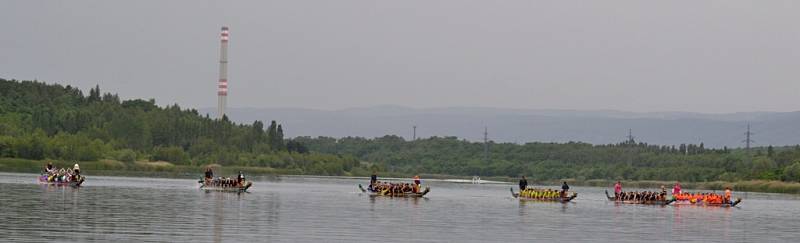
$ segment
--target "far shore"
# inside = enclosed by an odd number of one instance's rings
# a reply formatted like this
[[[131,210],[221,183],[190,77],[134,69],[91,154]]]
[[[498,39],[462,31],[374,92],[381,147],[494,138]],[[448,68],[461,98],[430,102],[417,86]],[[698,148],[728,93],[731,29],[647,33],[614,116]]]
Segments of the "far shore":
[[[110,160],[79,162],[84,175],[109,176],[144,177],[171,178],[197,178],[202,176],[203,168],[210,165],[175,165],[171,163],[162,161],[156,162],[140,161],[128,163]],[[680,182],[683,189],[694,190],[724,190],[726,186],[738,191],[800,194],[800,183],[794,182],[753,180],[732,182],[720,181],[694,182]],[[346,172],[336,175],[324,175],[304,174],[300,171],[295,169],[283,169],[264,167],[223,166],[212,164],[216,175],[234,177],[239,170],[250,176],[306,176],[368,178],[370,174],[354,174]],[[0,172],[40,173],[45,161],[8,158],[0,158]],[[557,180],[534,181],[529,179],[529,185],[550,186],[559,187],[562,181],[566,181],[570,185],[612,188],[616,180],[596,179],[579,180],[575,179],[561,179]],[[645,190],[658,190],[663,185],[670,190],[676,181],[664,181],[646,180],[640,181],[622,180],[623,188],[633,188]],[[433,179],[471,181],[473,176],[464,176],[420,173],[421,178]],[[489,176],[483,176],[481,180],[496,182],[506,182],[515,184],[520,178]],[[412,174],[392,172],[379,172],[378,175],[383,178],[412,178]],[[70,167],[75,162],[53,161],[58,168]]]

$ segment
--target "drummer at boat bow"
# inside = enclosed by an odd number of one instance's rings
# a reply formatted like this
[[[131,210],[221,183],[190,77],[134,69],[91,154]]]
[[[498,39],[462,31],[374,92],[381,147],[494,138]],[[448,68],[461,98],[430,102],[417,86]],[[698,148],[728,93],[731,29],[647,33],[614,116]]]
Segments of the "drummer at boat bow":
[[[74,164],[71,176],[72,176],[72,179],[76,181],[80,179],[80,168],[78,163]]]
[[[207,167],[205,173],[205,179],[208,181],[213,180],[214,175],[212,170],[211,167]]]
[[[45,173],[55,173],[56,170],[52,163],[53,162],[48,162],[46,166],[45,167]]]
[[[673,188],[672,193],[674,195],[682,194],[681,193],[681,186],[679,181],[678,180]]]

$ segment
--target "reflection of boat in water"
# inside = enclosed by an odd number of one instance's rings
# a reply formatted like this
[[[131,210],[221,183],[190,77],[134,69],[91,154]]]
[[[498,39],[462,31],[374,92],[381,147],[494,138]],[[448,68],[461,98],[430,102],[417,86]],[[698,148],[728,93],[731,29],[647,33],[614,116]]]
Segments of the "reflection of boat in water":
[[[702,201],[702,200],[698,202],[693,202],[689,200],[677,200],[671,205],[678,206],[698,206],[719,207],[734,207],[738,205],[742,201],[741,198],[737,198],[735,201],[727,203],[713,203]]]
[[[609,201],[613,201],[617,203],[628,204],[633,204],[654,205],[668,205],[674,202],[675,201],[674,199],[656,200],[626,200],[618,199],[614,196],[610,196],[607,190],[605,193]]]
[[[55,180],[54,179],[48,180],[48,176],[46,175],[42,175],[37,178],[40,185],[41,184],[60,186],[64,186],[79,187],[85,180],[86,179],[82,176],[78,176],[77,180],[69,180],[65,181]]]
[[[365,189],[360,183],[358,186],[362,193],[368,193],[368,195],[373,196],[399,197],[404,197],[408,198],[421,197],[425,196],[426,194],[430,192],[430,188],[426,187],[422,192],[412,193],[414,192],[406,193],[400,193],[394,194],[388,191],[389,190],[383,191],[377,191],[373,190],[370,188]]]
[[[235,183],[231,184],[221,183],[217,180],[211,181],[204,180],[200,180],[199,183],[201,183],[200,190],[211,191],[234,192],[244,192],[252,186],[252,182],[248,181],[243,181],[240,183]]]
[[[556,202],[560,202],[565,203],[570,201],[577,197],[577,193],[573,192],[571,196],[565,197],[532,197],[522,196],[521,197],[519,193],[514,192],[513,188],[510,188],[510,191],[513,197],[521,200],[528,201],[539,201]]]

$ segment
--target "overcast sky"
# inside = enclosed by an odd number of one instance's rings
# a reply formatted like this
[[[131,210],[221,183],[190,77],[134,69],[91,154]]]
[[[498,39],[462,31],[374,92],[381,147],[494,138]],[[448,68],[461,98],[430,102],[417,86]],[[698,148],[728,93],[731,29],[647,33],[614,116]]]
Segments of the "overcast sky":
[[[98,83],[103,90],[118,93],[125,98],[156,98],[159,104],[179,103],[184,107],[216,107],[219,51],[219,28],[224,25],[230,26],[229,107],[297,107],[332,109],[390,104],[416,107],[482,106],[486,107],[645,111],[687,111],[716,113],[746,111],[795,111],[800,109],[800,1],[516,1],[420,0],[388,1],[196,1],[25,1],[0,2],[0,78],[29,79],[75,85],[86,89]]]

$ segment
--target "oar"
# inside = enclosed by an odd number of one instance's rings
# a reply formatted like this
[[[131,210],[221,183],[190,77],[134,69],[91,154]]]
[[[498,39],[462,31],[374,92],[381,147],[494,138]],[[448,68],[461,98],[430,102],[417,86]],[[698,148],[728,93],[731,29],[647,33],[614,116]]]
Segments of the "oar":
[[[367,192],[363,187],[361,184],[358,184],[359,189],[363,192],[361,193],[366,193]]]

